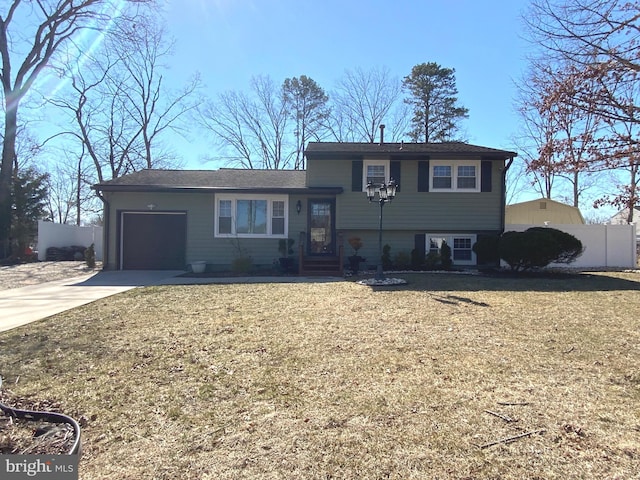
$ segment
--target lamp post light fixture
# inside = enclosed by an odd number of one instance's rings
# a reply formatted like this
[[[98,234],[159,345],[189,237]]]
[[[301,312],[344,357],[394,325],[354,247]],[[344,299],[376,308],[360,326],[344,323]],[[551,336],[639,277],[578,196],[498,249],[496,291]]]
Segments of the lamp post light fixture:
[[[379,234],[378,243],[379,248],[378,263],[375,276],[375,280],[384,280],[384,277],[382,261],[382,228],[383,208],[386,203],[390,202],[396,197],[397,185],[393,177],[388,184],[376,184],[369,182],[366,187],[366,191],[367,197],[370,202],[373,202],[377,191],[378,195],[378,202],[380,206],[379,221]]]

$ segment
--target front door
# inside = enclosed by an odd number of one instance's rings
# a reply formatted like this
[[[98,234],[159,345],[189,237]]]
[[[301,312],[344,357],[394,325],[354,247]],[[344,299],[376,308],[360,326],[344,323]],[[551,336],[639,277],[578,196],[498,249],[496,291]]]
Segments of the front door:
[[[308,205],[309,205],[308,224],[308,255],[335,255],[335,199],[310,199]]]

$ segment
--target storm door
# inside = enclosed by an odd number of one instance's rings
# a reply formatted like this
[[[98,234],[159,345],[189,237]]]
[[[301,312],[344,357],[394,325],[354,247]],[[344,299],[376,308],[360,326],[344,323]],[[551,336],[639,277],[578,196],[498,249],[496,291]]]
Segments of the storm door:
[[[308,226],[308,255],[335,255],[335,199],[310,199],[308,205],[309,205]]]

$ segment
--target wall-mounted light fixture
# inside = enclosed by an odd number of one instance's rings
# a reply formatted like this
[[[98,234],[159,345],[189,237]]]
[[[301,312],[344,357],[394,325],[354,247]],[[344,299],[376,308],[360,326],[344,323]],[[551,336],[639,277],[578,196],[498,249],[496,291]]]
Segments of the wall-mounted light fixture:
[[[147,208],[150,210],[154,210],[156,208],[156,204],[152,203],[148,204],[147,203]]]
[[[302,204],[301,200],[298,200],[296,204],[296,210],[298,214],[300,214],[302,209]]]

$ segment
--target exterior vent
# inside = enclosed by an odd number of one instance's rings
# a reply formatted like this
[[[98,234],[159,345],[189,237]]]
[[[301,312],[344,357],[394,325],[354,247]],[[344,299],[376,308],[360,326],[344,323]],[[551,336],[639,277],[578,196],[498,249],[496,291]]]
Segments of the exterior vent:
[[[541,201],[539,205],[539,208],[542,210],[546,210],[547,208],[547,202],[543,201]]]

